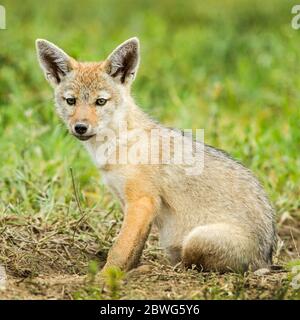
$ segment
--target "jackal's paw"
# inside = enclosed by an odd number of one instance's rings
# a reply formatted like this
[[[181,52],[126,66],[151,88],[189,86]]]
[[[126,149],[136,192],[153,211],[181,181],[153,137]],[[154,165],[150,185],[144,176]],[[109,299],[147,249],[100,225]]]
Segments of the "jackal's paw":
[[[142,275],[143,274],[151,273],[152,269],[153,271],[153,266],[149,265],[141,265],[133,269],[128,272],[128,276]]]

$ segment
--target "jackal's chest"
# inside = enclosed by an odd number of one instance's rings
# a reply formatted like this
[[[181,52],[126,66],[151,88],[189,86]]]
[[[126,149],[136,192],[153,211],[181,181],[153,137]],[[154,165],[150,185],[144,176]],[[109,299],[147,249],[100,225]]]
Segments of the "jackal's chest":
[[[125,179],[121,174],[110,171],[109,172],[103,171],[102,170],[101,174],[102,178],[102,181],[110,190],[119,200],[121,203],[122,207],[124,206],[125,202]]]

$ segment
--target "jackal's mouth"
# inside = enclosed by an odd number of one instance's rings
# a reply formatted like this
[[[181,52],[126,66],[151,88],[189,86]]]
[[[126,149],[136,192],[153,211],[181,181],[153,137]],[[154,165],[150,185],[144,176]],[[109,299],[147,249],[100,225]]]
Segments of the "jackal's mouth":
[[[86,141],[95,136],[95,134],[87,136],[81,135],[72,134],[75,136],[75,137],[82,141]]]

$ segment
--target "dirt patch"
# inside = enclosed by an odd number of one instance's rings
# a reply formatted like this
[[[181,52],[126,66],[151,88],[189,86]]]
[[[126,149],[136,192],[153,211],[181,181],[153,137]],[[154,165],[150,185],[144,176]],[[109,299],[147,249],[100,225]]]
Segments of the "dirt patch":
[[[243,275],[229,274],[222,275],[214,273],[200,273],[194,270],[180,271],[163,265],[161,266],[152,266],[152,270],[146,273],[142,273],[134,270],[123,279],[120,282],[118,297],[122,299],[270,299],[299,298],[299,293],[295,292],[289,285],[288,272],[276,272],[263,276],[256,276],[252,273]],[[0,292],[0,299],[72,299],[76,298],[85,299],[111,299],[110,289],[108,284],[100,282],[93,285],[98,287],[99,291],[96,296],[88,285],[87,277],[76,275],[54,275],[52,276],[42,276],[31,278],[20,279],[16,278],[9,278],[6,291]]]
[[[84,224],[78,225],[78,220],[64,221],[44,221],[38,217],[26,217],[10,216],[0,219],[0,233],[1,237],[0,258],[0,262],[6,269],[9,275],[22,278],[59,273],[63,270],[64,274],[85,274],[87,271],[87,266],[88,262],[95,257],[99,250],[95,236],[90,233],[89,226]]]
[[[21,217],[15,216],[3,217],[0,221],[0,233],[2,241],[0,252],[0,263],[5,267],[8,276],[6,290],[0,291],[0,299],[108,299],[112,297],[109,281],[95,281],[91,283],[88,275],[89,263],[92,259],[99,267],[105,262],[105,255],[119,227],[120,222],[113,219],[97,228],[93,221],[95,217],[92,213],[85,219],[68,219],[57,221],[45,221],[38,217]],[[293,289],[290,284],[291,275],[286,268],[275,268],[268,273],[260,276],[250,272],[243,275],[233,274],[201,273],[195,270],[184,270],[179,267],[174,268],[169,265],[162,251],[157,247],[157,235],[151,234],[142,258],[142,265],[147,265],[131,271],[119,279],[117,285],[117,297],[123,299],[279,299],[300,298],[300,291]],[[276,259],[277,264],[283,265],[290,260],[299,259],[300,237],[300,221],[287,215],[279,221],[278,226],[280,241]]]
[[[25,299],[29,300],[58,299],[73,299],[72,293],[81,288],[84,284],[84,276],[80,276],[75,274],[75,275],[46,276],[42,276],[31,278],[24,278],[22,279],[13,277],[9,277],[7,284],[7,289],[0,292],[0,299]]]
[[[279,251],[278,254],[280,261],[284,262],[296,259],[300,259],[300,220],[296,217],[291,216],[287,213],[284,213],[281,218],[278,224],[279,243],[278,246]]]

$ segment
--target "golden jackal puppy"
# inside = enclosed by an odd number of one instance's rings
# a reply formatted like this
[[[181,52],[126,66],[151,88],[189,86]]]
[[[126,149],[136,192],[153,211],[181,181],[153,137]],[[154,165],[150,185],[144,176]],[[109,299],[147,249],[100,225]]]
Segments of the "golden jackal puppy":
[[[274,212],[262,187],[250,171],[224,153],[176,130],[169,130],[151,119],[136,105],[131,95],[130,89],[139,65],[139,42],[137,38],[131,38],[119,46],[102,62],[78,62],[69,56],[55,45],[45,40],[37,40],[36,44],[39,61],[47,79],[54,89],[57,113],[62,118],[71,134],[82,141],[96,165],[101,171],[104,182],[118,198],[124,211],[124,221],[119,235],[109,253],[105,267],[117,266],[127,271],[137,265],[152,224],[158,227],[161,243],[173,263],[182,262],[188,266],[194,264],[205,270],[227,271],[231,270],[240,271],[265,267],[271,263],[276,236],[274,222]]]

